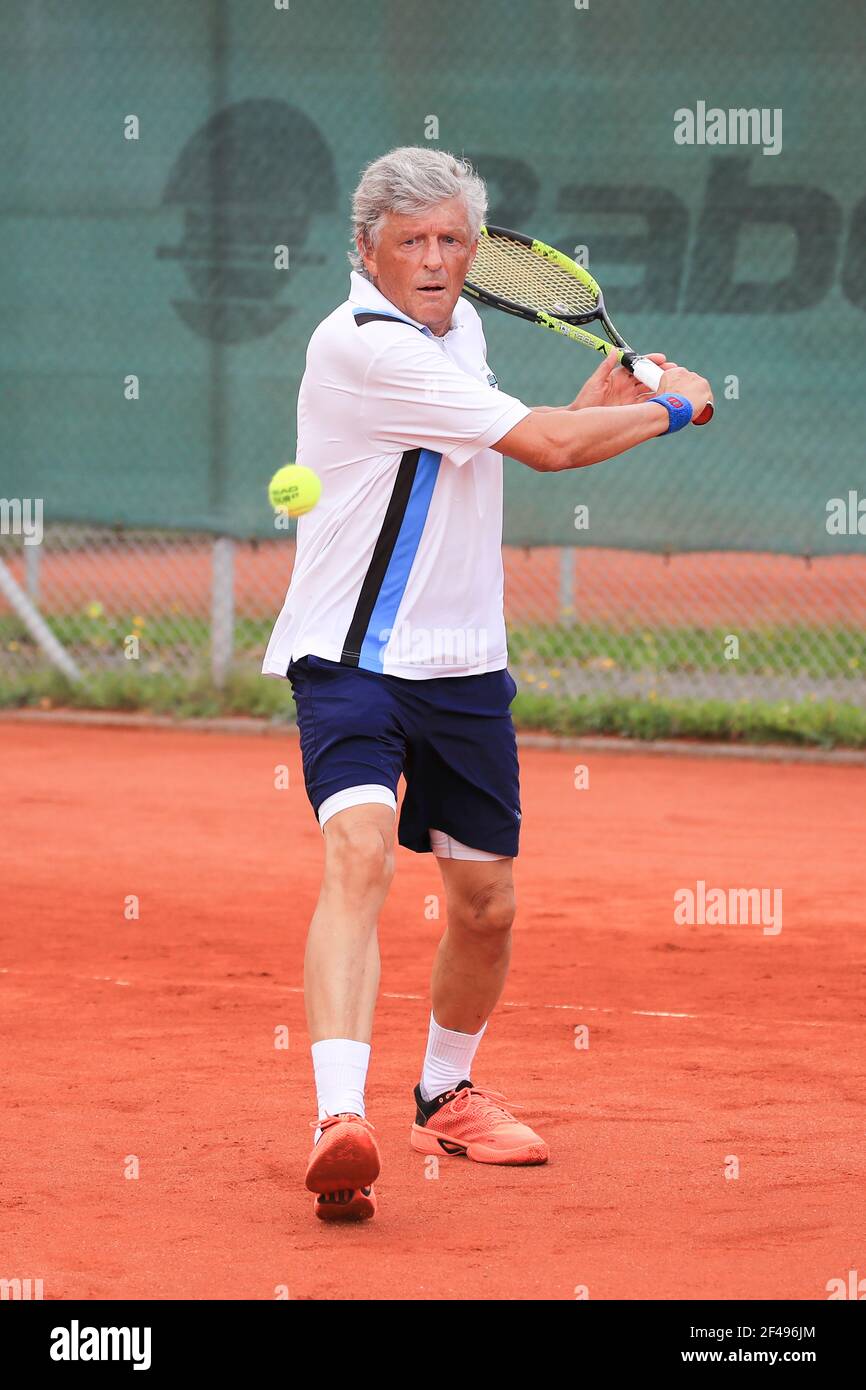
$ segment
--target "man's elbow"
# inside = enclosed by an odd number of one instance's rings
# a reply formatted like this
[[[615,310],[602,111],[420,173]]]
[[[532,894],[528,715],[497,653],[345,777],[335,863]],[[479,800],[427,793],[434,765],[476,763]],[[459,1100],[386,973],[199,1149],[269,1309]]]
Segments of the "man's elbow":
[[[530,455],[517,459],[533,470],[540,473],[554,473],[581,466],[581,461],[576,456],[577,450],[565,448],[561,445],[550,445],[536,450]]]
[[[562,465],[559,461],[557,451],[545,449],[536,453],[530,458],[526,458],[522,461],[534,471],[541,473],[557,472]]]
[[[566,458],[563,450],[554,445],[550,448],[544,450],[532,466],[539,473],[559,473],[560,468],[567,468]]]
[[[583,448],[572,442],[567,443],[557,442],[544,450],[540,459],[535,466],[539,472],[552,473],[580,468],[587,462]]]
[[[581,466],[585,460],[581,457],[583,449],[574,439],[572,419],[562,420],[556,418],[567,413],[558,411],[531,416],[506,435],[496,447],[502,452],[540,473],[552,473]]]
[[[581,467],[587,461],[584,441],[575,437],[574,417],[568,412],[555,412],[546,417],[545,422],[547,427],[540,451],[539,471],[554,473]]]

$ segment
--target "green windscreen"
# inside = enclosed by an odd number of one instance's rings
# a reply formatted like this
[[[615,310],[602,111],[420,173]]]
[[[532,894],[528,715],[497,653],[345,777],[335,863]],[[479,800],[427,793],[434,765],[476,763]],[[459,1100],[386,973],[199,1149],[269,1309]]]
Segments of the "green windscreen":
[[[0,497],[43,497],[45,519],[272,536],[264,488],[272,471],[295,452],[295,401],[310,332],[347,295],[349,202],[362,165],[396,144],[426,144],[467,154],[489,183],[489,222],[529,232],[588,262],[620,331],[641,351],[660,350],[710,376],[717,394],[716,420],[593,469],[544,476],[507,462],[506,539],[517,544],[570,544],[664,550],[735,549],[814,554],[863,552],[855,508],[866,487],[863,350],[866,309],[866,172],[857,125],[866,104],[862,7],[842,0],[729,0],[722,6],[686,0],[595,0],[581,9],[566,0],[445,0],[422,2],[200,0],[3,0],[0,66],[3,332]],[[597,362],[586,350],[492,310],[482,310],[490,361],[502,389],[530,404],[566,404]],[[844,501],[845,523],[827,526],[833,498]],[[288,246],[288,269],[274,269],[276,246]]]

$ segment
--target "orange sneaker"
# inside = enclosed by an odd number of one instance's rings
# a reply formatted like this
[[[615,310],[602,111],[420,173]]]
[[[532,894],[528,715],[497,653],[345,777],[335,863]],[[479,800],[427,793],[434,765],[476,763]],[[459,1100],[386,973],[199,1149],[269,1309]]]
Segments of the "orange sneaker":
[[[377,1204],[373,1185],[357,1189],[341,1189],[333,1192],[317,1194],[314,1199],[314,1212],[319,1219],[331,1222],[356,1220],[360,1221],[372,1218],[376,1212]]]
[[[427,1102],[421,1096],[420,1085],[415,1088],[417,1111],[410,1138],[412,1149],[425,1154],[463,1155],[478,1162],[515,1165],[541,1164],[548,1161],[549,1147],[534,1131],[514,1117],[504,1104],[505,1097],[498,1093],[474,1086],[470,1080],[462,1080],[457,1087]]]
[[[380,1155],[370,1122],[354,1113],[345,1113],[314,1122],[312,1127],[321,1127],[322,1133],[310,1156],[305,1182],[308,1189],[318,1194],[327,1194],[370,1187],[380,1173]]]

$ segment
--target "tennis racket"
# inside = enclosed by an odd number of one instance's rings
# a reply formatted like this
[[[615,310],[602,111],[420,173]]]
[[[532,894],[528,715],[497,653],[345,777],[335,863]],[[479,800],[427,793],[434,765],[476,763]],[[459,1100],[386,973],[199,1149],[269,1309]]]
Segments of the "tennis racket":
[[[477,251],[464,283],[464,292],[481,302],[551,330],[605,355],[615,353],[624,367],[655,392],[658,388],[663,374],[658,364],[634,352],[612,324],[606,309],[601,288],[589,272],[554,247],[516,232],[493,226],[482,227]],[[715,410],[709,402],[693,425],[708,424]],[[599,324],[607,339],[587,330],[589,324]]]

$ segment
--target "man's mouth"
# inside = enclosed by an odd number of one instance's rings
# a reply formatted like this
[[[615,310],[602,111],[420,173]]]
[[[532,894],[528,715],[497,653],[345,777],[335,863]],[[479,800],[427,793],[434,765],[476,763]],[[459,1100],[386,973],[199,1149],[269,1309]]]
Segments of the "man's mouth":
[[[418,287],[420,293],[433,297],[444,292],[446,287],[443,285],[426,285]]]

